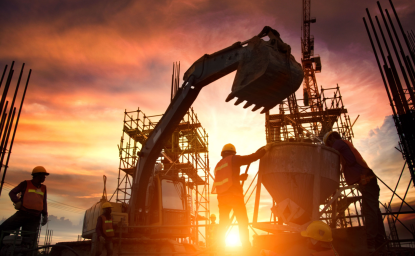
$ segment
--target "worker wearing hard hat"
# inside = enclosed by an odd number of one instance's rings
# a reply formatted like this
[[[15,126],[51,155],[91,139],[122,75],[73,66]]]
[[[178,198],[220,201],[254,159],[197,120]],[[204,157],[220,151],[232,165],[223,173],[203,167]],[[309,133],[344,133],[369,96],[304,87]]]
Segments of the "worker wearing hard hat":
[[[339,255],[333,246],[331,242],[333,241],[331,228],[325,223],[321,221],[314,221],[308,225],[307,229],[301,232],[301,236],[309,238],[308,245],[309,249],[313,250],[312,256],[339,256]]]
[[[102,254],[104,246],[107,251],[107,256],[113,256],[113,242],[112,240],[115,235],[113,222],[111,214],[112,210],[112,206],[110,202],[104,202],[102,205],[103,214],[99,216],[97,220],[96,231],[96,236],[93,247],[96,251],[95,255],[98,256]]]
[[[249,238],[248,223],[247,213],[244,201],[243,190],[240,180],[245,181],[248,175],[245,173],[240,176],[240,167],[251,163],[262,157],[270,147],[270,144],[259,149],[253,154],[244,156],[236,155],[236,150],[233,144],[225,144],[221,153],[222,158],[216,166],[215,169],[215,177],[212,190],[212,194],[218,194],[219,220],[220,229],[219,233],[222,238],[217,240],[220,241],[225,242],[225,235],[230,222],[229,214],[233,210],[235,216],[238,222],[240,239],[243,247],[250,248],[251,246]]]
[[[207,237],[208,245],[207,243],[208,248],[209,248],[213,249],[217,247],[217,228],[218,224],[216,222],[216,216],[215,214],[211,214],[210,219],[210,224],[207,228]]]
[[[32,171],[32,179],[21,182],[18,186],[12,189],[9,193],[10,198],[18,211],[6,220],[0,225],[0,235],[2,231],[16,230],[22,227],[22,235],[31,239],[31,241],[36,241],[39,224],[41,220],[42,226],[46,224],[48,220],[47,203],[47,193],[46,186],[42,184],[47,176],[49,175],[44,167],[40,166],[36,166]]]
[[[348,141],[342,140],[339,133],[331,131],[326,134],[323,139],[324,144],[340,152],[342,168],[347,185],[359,184],[358,188],[362,195],[362,215],[364,216],[367,236],[367,242],[369,251],[372,252],[384,243],[385,237],[385,233],[382,216],[379,207],[379,195],[380,189],[377,182],[377,177],[367,164],[355,147]]]

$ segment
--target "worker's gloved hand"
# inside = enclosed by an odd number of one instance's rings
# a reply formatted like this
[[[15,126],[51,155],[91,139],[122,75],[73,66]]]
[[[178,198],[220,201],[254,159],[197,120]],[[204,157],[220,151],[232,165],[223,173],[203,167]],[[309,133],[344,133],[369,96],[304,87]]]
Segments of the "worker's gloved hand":
[[[42,219],[41,225],[43,226],[47,224],[48,220],[48,216],[44,215],[43,214]]]
[[[22,206],[22,202],[20,201],[16,203],[14,203],[14,207],[16,210],[20,210],[21,206]]]
[[[101,243],[105,243],[105,239],[102,235],[101,237],[100,235],[99,240]]]
[[[246,173],[240,175],[240,180],[245,181],[247,179],[248,175],[249,174],[244,174]]]
[[[268,152],[271,148],[273,143],[267,143],[264,147],[265,151],[267,151]]]

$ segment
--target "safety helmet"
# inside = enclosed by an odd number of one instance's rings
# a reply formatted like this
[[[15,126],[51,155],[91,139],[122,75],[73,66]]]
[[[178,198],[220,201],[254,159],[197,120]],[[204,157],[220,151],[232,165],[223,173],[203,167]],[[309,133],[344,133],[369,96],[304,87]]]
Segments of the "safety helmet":
[[[326,242],[330,242],[333,241],[331,228],[325,223],[321,221],[313,221],[312,223],[308,225],[307,229],[301,232],[302,237],[308,237],[318,241]]]
[[[334,131],[330,131],[326,133],[323,138],[323,142],[326,146],[327,145],[327,141],[330,136],[333,132]]]
[[[111,203],[110,202],[107,202],[103,203],[101,207],[102,207],[102,209],[108,208],[112,208],[113,207]]]
[[[210,218],[213,219],[211,218],[215,218],[216,220],[216,215],[215,214],[211,214]]]
[[[230,151],[236,153],[236,149],[234,145],[229,143],[229,144],[224,145],[222,149],[222,153],[226,151]]]
[[[49,173],[47,173],[46,169],[42,166],[36,166],[32,171],[32,175],[36,174],[40,174],[49,175]]]

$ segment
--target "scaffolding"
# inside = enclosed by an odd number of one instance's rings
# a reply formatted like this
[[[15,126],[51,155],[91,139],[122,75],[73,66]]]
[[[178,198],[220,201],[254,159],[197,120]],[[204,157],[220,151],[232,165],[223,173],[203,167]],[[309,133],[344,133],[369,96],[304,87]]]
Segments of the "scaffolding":
[[[303,0],[303,22],[301,44],[302,42],[302,63],[304,74],[303,91],[304,99],[298,99],[294,93],[279,105],[278,114],[274,114],[266,113],[265,119],[266,135],[267,143],[278,142],[293,142],[322,143],[323,136],[330,131],[337,131],[343,139],[352,142],[352,138],[354,137],[353,128],[347,109],[345,108],[339,86],[331,88],[318,88],[315,74],[321,72],[321,60],[319,56],[314,54],[314,37],[310,35],[310,24],[316,22],[316,18],[310,18],[310,0]],[[365,225],[361,215],[361,196],[359,192],[355,187],[348,189],[342,189],[341,195],[337,199],[322,216],[321,219],[325,221],[333,228],[339,227],[342,228]],[[340,183],[341,188],[347,186],[342,172]],[[276,217],[271,213],[271,220],[276,221]],[[329,197],[326,201],[327,203],[333,198]]]
[[[379,180],[388,189],[393,193],[388,203],[381,203],[385,210],[385,213],[389,227],[389,232],[390,246],[397,248],[410,241],[412,247],[414,243],[415,231],[412,226],[409,226],[399,219],[403,214],[406,218],[411,218],[415,213],[415,209],[406,200],[411,183],[415,185],[415,135],[413,127],[415,126],[415,112],[414,108],[415,96],[415,73],[413,63],[415,63],[415,55],[413,50],[414,42],[413,32],[405,34],[401,23],[394,6],[391,0],[389,2],[396,20],[393,21],[388,10],[382,8],[379,1],[377,4],[383,25],[379,22],[379,18],[375,16],[377,26],[376,28],[368,8],[366,10],[369,26],[364,16],[363,20],[368,36],[385,88],[393,114],[393,118],[399,138],[399,148],[395,147],[402,155],[405,162],[396,184],[393,189],[380,179]],[[403,196],[400,196],[397,191],[401,182],[403,173],[406,168],[410,171],[410,179]],[[398,237],[397,226],[398,221],[400,227],[404,228],[412,235],[412,239],[402,239],[400,234]],[[399,207],[393,207],[392,202],[394,198],[400,200]],[[395,27],[396,22],[402,35],[399,36]],[[407,207],[408,211],[403,211],[403,207]],[[380,39],[377,33],[380,33],[382,41]],[[408,51],[405,54],[405,44]],[[404,43],[401,44],[401,37]],[[398,53],[397,45],[400,48]],[[374,42],[372,34],[376,40]],[[385,40],[388,36],[389,41]]]
[[[188,198],[188,209],[190,209],[191,225],[197,226],[193,229],[190,239],[192,243],[199,244],[199,240],[205,241],[206,235],[206,231],[204,227],[208,224],[209,216],[209,201],[208,197],[209,187],[208,134],[201,124],[192,107],[186,114],[176,129],[171,138],[165,145],[160,156],[156,162],[162,166],[161,173],[177,176],[185,179]],[[117,189],[115,190],[116,202],[128,204],[131,195],[132,183],[132,178],[135,171],[138,159],[137,154],[141,149],[149,135],[154,129],[162,115],[146,116],[144,112],[138,108],[136,111],[124,111],[123,131],[119,147],[119,156],[120,158]]]

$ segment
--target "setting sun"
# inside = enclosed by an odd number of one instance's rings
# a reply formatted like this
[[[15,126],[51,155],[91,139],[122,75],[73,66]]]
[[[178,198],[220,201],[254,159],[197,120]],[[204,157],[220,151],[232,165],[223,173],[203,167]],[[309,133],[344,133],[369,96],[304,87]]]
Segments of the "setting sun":
[[[241,246],[241,242],[240,242],[238,230],[237,228],[233,228],[227,236],[226,239],[226,246],[231,247],[237,246]]]

